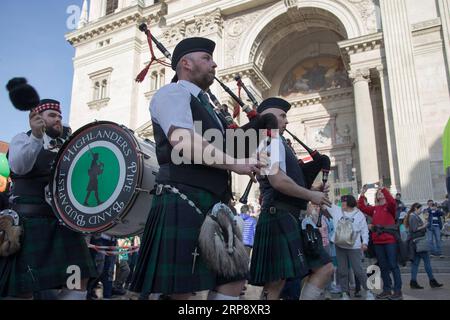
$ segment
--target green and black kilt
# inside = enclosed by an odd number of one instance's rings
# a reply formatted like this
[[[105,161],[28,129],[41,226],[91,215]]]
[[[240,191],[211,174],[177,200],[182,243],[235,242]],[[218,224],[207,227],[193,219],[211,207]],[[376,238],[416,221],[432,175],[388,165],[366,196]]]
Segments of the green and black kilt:
[[[303,258],[300,232],[297,219],[287,211],[277,209],[276,213],[270,213],[268,209],[262,209],[257,225],[250,269],[250,276],[249,283],[258,286],[262,286],[266,283],[291,278],[302,278],[308,274],[308,269]]]
[[[81,271],[81,279],[95,277],[97,273],[86,243],[82,235],[60,225],[55,217],[37,217],[29,218],[21,217],[21,223],[23,227],[23,232],[20,251],[13,255],[5,258],[0,258],[0,297],[12,296],[12,297],[38,291],[63,287],[66,285],[67,278],[74,273],[67,273],[69,266],[78,266]]]
[[[165,190],[162,194],[154,196],[151,210],[146,225],[130,290],[137,292],[171,294],[180,294],[212,289],[216,286],[234,281],[243,280],[245,278],[225,279],[221,278],[208,269],[198,246],[198,240],[200,229],[205,218],[205,214],[219,201],[214,195],[204,190],[184,185],[172,183],[171,186],[178,189],[204,213],[200,214],[178,195]],[[194,273],[192,273],[194,254],[196,247],[199,254],[195,262]]]

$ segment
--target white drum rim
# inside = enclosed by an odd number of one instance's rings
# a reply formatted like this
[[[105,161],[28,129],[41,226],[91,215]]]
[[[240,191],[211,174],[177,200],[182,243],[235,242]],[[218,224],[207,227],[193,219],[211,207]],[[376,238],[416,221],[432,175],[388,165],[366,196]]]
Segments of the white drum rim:
[[[51,171],[51,176],[49,189],[52,194],[51,202],[54,213],[60,223],[66,227],[76,232],[84,234],[106,233],[106,231],[110,230],[122,220],[126,217],[136,200],[139,194],[136,189],[142,187],[143,175],[143,154],[140,146],[132,130],[122,125],[109,121],[97,121],[88,124],[75,131],[63,145],[60,149],[56,157],[56,160]],[[130,199],[126,205],[114,220],[102,226],[87,229],[77,226],[76,227],[65,219],[64,215],[61,214],[55,199],[57,184],[56,179],[60,166],[59,164],[62,158],[62,155],[73,140],[84,132],[92,127],[101,125],[112,126],[124,132],[130,139],[133,145],[132,148],[137,155],[137,173],[136,171],[137,179],[136,186]]]

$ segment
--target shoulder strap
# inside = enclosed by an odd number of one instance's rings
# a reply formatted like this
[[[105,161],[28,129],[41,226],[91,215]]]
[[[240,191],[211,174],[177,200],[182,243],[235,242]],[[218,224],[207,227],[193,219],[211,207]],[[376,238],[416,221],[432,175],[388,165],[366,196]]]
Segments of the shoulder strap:
[[[423,221],[419,218],[421,217],[419,217],[415,214],[412,214],[411,217],[412,217],[418,221],[421,222],[419,221]]]
[[[349,217],[350,219],[354,220],[354,218],[358,213],[360,211],[357,210],[353,215]],[[342,208],[341,207],[341,212],[344,218],[345,217],[346,217],[344,212]]]

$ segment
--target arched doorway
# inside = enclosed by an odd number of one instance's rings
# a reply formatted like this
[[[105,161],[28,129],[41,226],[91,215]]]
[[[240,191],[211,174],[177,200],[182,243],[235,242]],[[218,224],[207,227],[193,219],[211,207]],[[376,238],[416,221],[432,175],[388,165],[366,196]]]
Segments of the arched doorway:
[[[357,131],[352,81],[350,80],[342,58],[338,43],[348,39],[347,29],[338,17],[325,9],[314,7],[291,8],[287,12],[278,15],[264,26],[254,38],[253,44],[249,45],[249,60],[260,71],[270,84],[268,89],[258,91],[257,86],[253,88],[259,97],[281,96],[294,105],[289,114],[289,130],[292,132],[310,147],[330,156],[333,170],[330,176],[330,182],[332,186],[332,198],[338,198],[341,194],[358,193],[357,182],[359,167],[359,159],[357,149]],[[293,141],[298,156],[303,159],[309,155],[297,142]]]

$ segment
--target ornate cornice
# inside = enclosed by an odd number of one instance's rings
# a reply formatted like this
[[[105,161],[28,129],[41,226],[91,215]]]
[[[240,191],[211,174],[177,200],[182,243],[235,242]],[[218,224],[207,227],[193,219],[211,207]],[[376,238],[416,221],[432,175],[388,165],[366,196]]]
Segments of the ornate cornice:
[[[243,77],[247,77],[251,79],[255,84],[259,86],[262,91],[265,91],[271,88],[271,84],[269,81],[260,70],[253,62],[251,62],[246,64],[226,69],[221,70],[217,73],[220,79],[225,82],[229,82],[234,81],[235,75],[240,75]]]
[[[173,46],[184,38],[186,34],[186,24],[185,20],[181,20],[181,21],[173,25],[169,26],[169,27],[163,34],[164,39],[165,41],[164,43],[169,46]]]
[[[148,139],[153,137],[154,133],[153,127],[151,121],[148,121],[143,125],[135,130],[136,134],[140,137],[144,139]]]
[[[92,110],[97,110],[97,111],[107,106],[110,100],[110,98],[106,98],[104,99],[97,100],[89,102],[88,103],[88,107]]]
[[[441,18],[437,18],[435,19],[429,20],[418,23],[412,25],[412,31],[415,32],[421,30],[435,27],[439,27],[442,25],[441,22]]]
[[[375,33],[370,35],[365,36],[342,41],[338,43],[340,49],[350,55],[356,53],[370,51],[376,49],[380,49],[383,45],[383,35],[380,31],[379,33]]]
[[[110,67],[90,73],[88,75],[90,79],[94,79],[105,76],[109,76],[111,74],[114,69],[111,67]]]
[[[348,71],[350,68],[350,56],[357,53],[361,53],[379,49],[383,48],[384,44],[383,37],[383,33],[379,32],[361,37],[355,38],[349,40],[345,40],[338,43],[339,48],[344,62]]]
[[[104,17],[97,21],[88,24],[82,28],[66,35],[66,39],[70,44],[74,46],[98,37],[112,32],[123,27],[143,22],[143,21],[150,25],[158,23],[162,17],[167,13],[167,8],[165,4],[159,4],[154,7],[152,6],[150,10],[142,8],[141,6],[135,6],[112,15]]]
[[[289,100],[291,104],[294,108],[299,108],[314,105],[320,104],[326,102],[340,100],[353,97],[353,88],[345,88],[343,89],[339,89],[331,90],[328,92],[322,92],[308,95],[299,99],[293,100]]]
[[[182,20],[174,24],[169,26],[163,34],[165,40],[165,44],[169,46],[173,46],[185,37],[202,36],[217,32],[222,32],[223,28],[223,18],[221,12],[219,8],[201,15],[194,16],[192,20]]]

